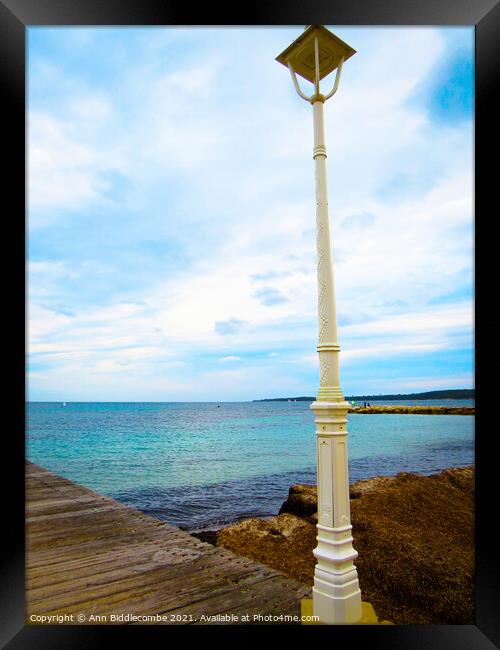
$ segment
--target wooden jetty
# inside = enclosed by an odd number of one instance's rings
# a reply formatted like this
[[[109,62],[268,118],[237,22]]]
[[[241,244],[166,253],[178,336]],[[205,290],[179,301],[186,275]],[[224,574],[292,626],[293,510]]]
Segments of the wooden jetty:
[[[311,595],[311,588],[259,563],[198,540],[180,529],[76,484],[27,461],[26,471],[26,623],[105,624],[164,624],[293,623],[292,616],[300,616],[300,600]],[[283,619],[272,620],[269,615]]]

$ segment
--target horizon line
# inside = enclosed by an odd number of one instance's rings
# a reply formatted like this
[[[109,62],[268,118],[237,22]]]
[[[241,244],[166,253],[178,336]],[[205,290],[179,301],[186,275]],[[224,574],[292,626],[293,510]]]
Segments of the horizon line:
[[[68,403],[158,403],[236,403],[251,403],[257,401],[295,399],[309,397],[301,394],[301,396],[269,397],[234,400],[139,400],[102,400],[80,399],[30,399],[26,399],[24,403],[57,403],[61,402]],[[400,393],[370,394],[371,397],[384,397],[397,395],[403,397],[406,395],[416,395],[437,392],[466,391],[475,391],[475,388],[454,388],[452,389],[442,389],[409,393]],[[349,398],[361,397],[369,395],[368,393],[360,393],[357,395],[346,395],[345,399]],[[314,395],[311,399],[317,399]]]

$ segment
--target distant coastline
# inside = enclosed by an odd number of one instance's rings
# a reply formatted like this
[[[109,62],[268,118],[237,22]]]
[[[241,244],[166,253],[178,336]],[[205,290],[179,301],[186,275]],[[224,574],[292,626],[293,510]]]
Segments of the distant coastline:
[[[346,400],[353,401],[377,401],[382,400],[386,401],[409,400],[427,400],[450,399],[475,399],[475,389],[454,389],[450,390],[445,390],[431,391],[419,393],[403,394],[375,395],[368,395],[346,396]],[[296,401],[314,401],[316,397],[304,396],[298,397],[286,397],[259,399],[253,400],[253,402]]]

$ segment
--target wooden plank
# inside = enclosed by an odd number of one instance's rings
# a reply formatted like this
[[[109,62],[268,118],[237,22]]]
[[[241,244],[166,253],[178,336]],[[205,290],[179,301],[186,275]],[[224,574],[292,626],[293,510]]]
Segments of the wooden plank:
[[[172,614],[186,614],[198,619],[194,624],[207,624],[207,620],[201,620],[202,616],[215,616],[219,614],[234,614],[240,618],[246,614],[256,614],[261,612],[265,604],[266,614],[289,615],[300,614],[300,599],[309,596],[311,589],[306,586],[285,590],[292,592],[285,595],[288,597],[283,597],[285,583],[282,576],[278,575],[269,580],[257,582],[236,601],[231,594],[227,592],[219,595],[211,595],[203,600],[185,607],[181,607],[171,611]],[[227,624],[223,621],[210,623],[213,624]]]
[[[207,571],[198,572],[194,566],[186,567],[183,572],[167,573],[160,571],[147,577],[141,576],[140,581],[131,579],[80,592],[46,598],[42,602],[29,600],[38,613],[64,613],[95,612],[101,614],[123,612],[135,613],[146,612],[160,612],[203,600],[211,595],[227,591],[237,592],[237,588],[229,583],[224,574],[230,571],[233,578],[238,577],[241,581],[246,575],[255,580],[269,578],[251,568],[241,568],[237,574],[232,566],[221,569],[214,557],[215,566],[219,569],[218,573]]]
[[[50,498],[34,501],[32,499],[28,499],[28,503],[26,511],[29,516],[35,518],[39,513],[42,515],[50,514],[60,512],[62,513],[68,510],[74,510],[87,507],[89,504],[98,505],[99,501],[88,495],[80,495],[82,496],[56,498],[54,499]],[[106,505],[106,501],[102,500],[102,505]]]
[[[35,545],[39,543],[64,545],[74,544],[76,540],[85,541],[99,537],[99,539],[113,538],[122,533],[133,532],[138,528],[155,530],[163,527],[159,521],[157,525],[132,519],[125,514],[113,512],[111,517],[109,512],[102,513],[96,512],[93,516],[79,520],[71,522],[71,526],[67,525],[56,525],[50,523],[40,528],[33,526],[34,530],[29,530],[27,537],[28,545]]]
[[[37,549],[33,550],[27,549],[30,559],[29,566],[34,567],[43,566],[52,563],[59,563],[73,559],[76,557],[87,557],[97,554],[107,552],[112,549],[123,549],[128,547],[132,544],[141,543],[141,539],[144,543],[155,543],[160,544],[163,539],[167,536],[163,528],[153,532],[141,530],[130,532],[125,535],[117,536],[112,545],[106,545],[100,540],[93,540],[89,542],[81,543],[77,543],[59,548],[50,547],[47,549]]]
[[[75,578],[96,575],[105,570],[110,570],[127,566],[133,566],[147,561],[154,556],[162,555],[165,548],[178,544],[178,540],[174,538],[168,538],[159,545],[155,544],[140,543],[133,546],[128,546],[124,549],[112,550],[100,554],[81,557],[79,556],[74,559],[49,565],[45,564],[35,567],[29,567],[26,571],[26,577],[31,586],[42,586],[68,580],[68,574]],[[182,545],[186,549],[203,549],[206,554],[214,548],[210,545],[199,541],[199,544],[191,543]]]
[[[209,548],[192,549],[186,548],[179,549],[178,544],[169,548],[165,546],[159,549],[150,550],[139,558],[131,556],[126,560],[110,566],[108,562],[86,568],[81,576],[73,569],[69,577],[61,573],[50,576],[50,581],[44,580],[42,584],[34,584],[29,580],[30,595],[34,600],[39,597],[40,589],[52,593],[63,592],[101,584],[105,585],[140,573],[157,572],[162,568],[170,569],[177,574],[187,568],[180,569],[178,565],[193,565],[198,571],[204,566],[197,561],[202,558],[210,562],[215,558],[219,563],[220,557],[213,547]]]
[[[27,571],[44,572],[48,573],[60,567],[68,566],[69,571],[75,563],[84,565],[89,562],[94,562],[104,561],[110,554],[119,557],[130,552],[138,552],[143,548],[153,547],[158,548],[173,539],[177,539],[175,533],[166,533],[162,528],[152,533],[145,534],[144,531],[139,530],[129,535],[118,537],[111,546],[104,546],[99,540],[90,543],[64,547],[64,554],[61,548],[50,548],[44,552],[37,549],[36,553],[31,553],[31,560]]]

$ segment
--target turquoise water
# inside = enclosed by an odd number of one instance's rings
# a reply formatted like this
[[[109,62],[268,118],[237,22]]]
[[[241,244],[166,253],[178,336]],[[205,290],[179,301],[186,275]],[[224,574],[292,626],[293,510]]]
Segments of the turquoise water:
[[[314,420],[308,402],[245,402],[241,403],[70,403],[29,403],[27,407],[27,457],[35,463],[96,491],[116,498],[153,515],[190,529],[222,524],[248,516],[276,514],[292,482],[315,482],[315,447]],[[391,475],[401,471],[431,473],[447,467],[474,463],[474,416],[389,415],[352,414],[348,416],[350,481],[377,475]],[[452,400],[457,407],[467,401]]]

